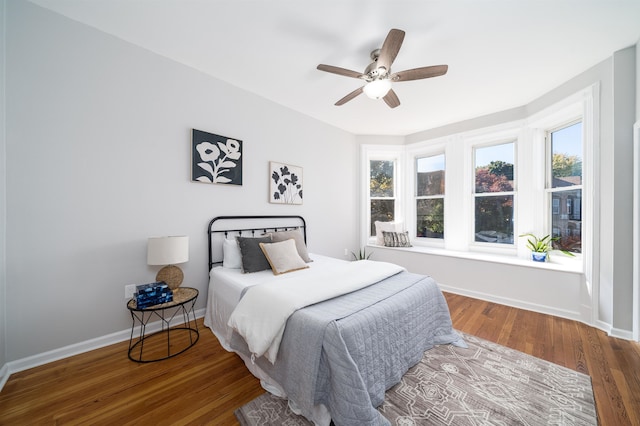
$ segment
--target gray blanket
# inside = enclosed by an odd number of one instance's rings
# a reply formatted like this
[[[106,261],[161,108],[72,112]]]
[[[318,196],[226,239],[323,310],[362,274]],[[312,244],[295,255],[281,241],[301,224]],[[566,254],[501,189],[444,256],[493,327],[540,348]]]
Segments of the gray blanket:
[[[406,371],[421,359],[424,351],[438,344],[454,343],[465,346],[460,336],[453,330],[447,304],[439,288],[432,278],[406,272],[402,272],[376,284],[346,295],[313,305],[297,311],[289,318],[275,365],[262,358],[255,360],[257,364],[283,387],[289,397],[307,418],[315,404],[324,404],[329,410],[335,425],[389,425],[388,421],[374,408],[383,403],[385,391],[399,381]],[[246,345],[237,334],[231,342],[233,348],[247,353]]]

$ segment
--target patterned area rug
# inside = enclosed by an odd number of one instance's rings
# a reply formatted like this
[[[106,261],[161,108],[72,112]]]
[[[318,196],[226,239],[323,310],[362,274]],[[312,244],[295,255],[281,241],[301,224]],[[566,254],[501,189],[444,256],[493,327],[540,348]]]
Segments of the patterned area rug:
[[[393,425],[403,426],[426,425],[562,425],[598,425],[590,377],[580,373],[470,335],[462,334],[470,348],[460,348],[449,345],[438,346],[426,352],[422,360],[405,374],[402,381],[387,391],[385,401],[378,409]],[[308,420],[291,412],[285,400],[268,394],[264,394],[234,412],[242,426],[275,425],[282,426],[313,425]]]

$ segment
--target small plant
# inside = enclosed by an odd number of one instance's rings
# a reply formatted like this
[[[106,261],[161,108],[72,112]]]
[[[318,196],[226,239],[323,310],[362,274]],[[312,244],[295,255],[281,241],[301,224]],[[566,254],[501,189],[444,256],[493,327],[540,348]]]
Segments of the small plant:
[[[553,249],[553,242],[560,240],[560,237],[551,237],[551,235],[547,235],[540,238],[531,233],[520,234],[520,237],[530,237],[527,241],[527,247],[534,253],[547,253]],[[574,254],[566,250],[561,250],[563,253],[570,256],[574,256]]]
[[[373,253],[372,252],[368,254],[366,252],[366,247],[364,247],[360,250],[359,250],[357,254],[353,252],[351,252],[352,255],[356,261],[361,260],[368,260]]]
[[[558,240],[560,237],[553,237],[553,238],[549,235],[539,238],[533,234],[529,233],[521,234],[520,237],[529,237],[527,242],[527,246],[532,252],[541,253],[546,253],[552,249],[552,242]]]

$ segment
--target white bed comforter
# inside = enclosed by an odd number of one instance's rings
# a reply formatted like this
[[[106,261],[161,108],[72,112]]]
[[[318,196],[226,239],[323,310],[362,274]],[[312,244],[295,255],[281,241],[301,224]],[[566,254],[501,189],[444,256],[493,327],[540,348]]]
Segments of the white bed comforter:
[[[275,362],[287,319],[297,310],[310,305],[361,289],[403,271],[402,267],[390,263],[364,260],[364,261],[349,262],[338,266],[330,271],[318,271],[312,274],[305,274],[304,281],[294,273],[285,279],[250,287],[246,292],[232,313],[228,325],[244,338],[253,357],[265,356],[272,364]]]

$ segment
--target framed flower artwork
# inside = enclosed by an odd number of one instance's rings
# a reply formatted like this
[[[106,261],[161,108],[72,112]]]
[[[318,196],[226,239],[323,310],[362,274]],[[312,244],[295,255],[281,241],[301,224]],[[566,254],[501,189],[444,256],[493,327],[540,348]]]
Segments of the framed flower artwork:
[[[230,138],[194,129],[192,131],[192,181],[208,183],[230,184],[235,185],[242,185],[242,141],[237,139]]]
[[[287,204],[300,205],[303,201],[303,188],[302,169],[301,167],[275,162],[270,162],[270,173],[269,202],[277,204]]]

